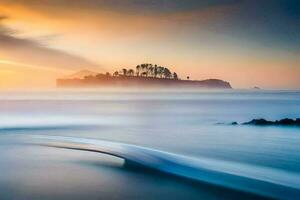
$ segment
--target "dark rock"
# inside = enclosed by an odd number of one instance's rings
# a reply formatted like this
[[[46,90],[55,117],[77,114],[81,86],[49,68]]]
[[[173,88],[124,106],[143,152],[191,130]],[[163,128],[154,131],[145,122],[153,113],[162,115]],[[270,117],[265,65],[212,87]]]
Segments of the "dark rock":
[[[248,122],[242,123],[245,125],[261,125],[259,126],[266,125],[270,125],[274,124],[274,122],[263,119],[254,119]]]
[[[243,123],[243,125],[256,125],[261,126],[272,125],[289,126],[300,126],[300,118],[298,118],[295,120],[287,118],[283,119],[282,119],[278,121],[279,120],[274,121],[270,121],[263,119],[254,119],[248,122]]]
[[[279,120],[281,121],[276,121],[275,123],[279,125],[295,125],[295,121],[292,119],[286,118],[284,119]]]
[[[232,122],[231,125],[238,125],[238,123],[236,122]]]

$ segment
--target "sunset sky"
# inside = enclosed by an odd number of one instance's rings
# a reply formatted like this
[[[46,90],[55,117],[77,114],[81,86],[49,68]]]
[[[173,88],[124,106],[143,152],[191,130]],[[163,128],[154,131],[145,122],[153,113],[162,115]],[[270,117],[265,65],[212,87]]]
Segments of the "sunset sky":
[[[34,87],[55,87],[55,78],[67,75],[82,69],[87,69],[101,72],[112,71],[122,68],[132,68],[141,63],[156,63],[177,72],[181,78],[189,76],[193,79],[217,78],[229,81],[236,88],[249,88],[255,86],[270,89],[300,89],[300,1],[294,0],[0,0],[0,89]]]

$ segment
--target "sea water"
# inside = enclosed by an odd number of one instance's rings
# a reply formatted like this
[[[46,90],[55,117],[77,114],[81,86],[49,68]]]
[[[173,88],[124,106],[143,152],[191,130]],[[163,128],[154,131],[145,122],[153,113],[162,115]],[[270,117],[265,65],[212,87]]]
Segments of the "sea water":
[[[261,127],[240,124],[256,118],[275,120],[285,118],[300,118],[300,91],[231,90],[218,91],[214,90],[193,91],[189,90],[156,90],[148,91],[134,90],[119,91],[113,90],[54,90],[52,91],[0,92],[0,199],[157,199],[175,198],[180,199],[234,199],[273,198],[292,199],[298,196],[300,188],[300,131],[300,127],[268,126]],[[110,144],[129,145],[129,148],[118,149],[118,153],[122,154],[121,158],[101,153],[65,148],[54,148],[70,145],[71,141],[60,141],[59,138],[74,138],[78,141],[92,140],[85,148],[95,148],[95,140],[99,149],[108,144],[108,151],[113,151],[117,147]],[[151,169],[140,167],[127,167],[126,156],[133,160],[137,157],[145,162]],[[55,141],[48,141],[45,137],[56,137]],[[235,120],[240,125],[231,125]],[[159,153],[153,157],[152,151]],[[169,154],[176,156],[170,160]],[[218,176],[211,176],[212,171]],[[196,164],[189,168],[195,160]]]

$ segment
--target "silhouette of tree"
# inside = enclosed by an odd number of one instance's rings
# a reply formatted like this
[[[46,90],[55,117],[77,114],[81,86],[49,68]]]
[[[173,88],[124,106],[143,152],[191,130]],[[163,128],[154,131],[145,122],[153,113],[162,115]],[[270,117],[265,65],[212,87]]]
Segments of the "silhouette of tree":
[[[172,74],[168,68],[164,68],[163,74],[165,78],[171,78]]]
[[[173,73],[173,78],[174,80],[178,80],[178,76],[176,72]]]
[[[153,72],[154,70],[153,74],[154,72],[154,76],[156,79],[158,72],[158,67],[155,63],[154,68]]]
[[[144,73],[145,72],[147,67],[146,64],[141,64],[141,70],[143,75]]]
[[[141,75],[143,77],[147,77],[147,72],[142,72]]]
[[[138,65],[136,67],[136,75],[139,76],[140,74],[141,67],[142,66]]]
[[[117,72],[116,70],[113,74],[113,76],[118,76],[119,74],[118,70]]]
[[[163,67],[156,64],[142,63],[144,64],[137,65],[136,67],[136,71],[133,69],[128,69],[124,68],[119,71],[115,71],[112,75],[108,72],[104,73],[100,73],[96,75],[92,76],[94,75],[85,76],[84,79],[90,79],[88,80],[99,79],[114,76],[114,77],[127,76],[135,76],[139,77],[139,76],[143,77],[162,78],[169,79],[173,78],[174,80],[178,80],[179,78],[176,72],[171,72],[167,67]],[[187,80],[191,79],[189,78],[191,77],[187,76]]]
[[[154,68],[152,64],[151,63],[148,69],[149,70],[149,74],[152,78],[154,75]]]
[[[127,69],[123,68],[122,70],[122,74],[125,76],[127,76]]]
[[[144,72],[146,73],[146,77],[148,77],[149,69],[149,64],[145,63],[147,64],[144,64]]]
[[[128,75],[130,76],[134,76],[134,70],[133,69],[129,69],[127,72]]]
[[[163,67],[159,66],[157,68],[157,77],[158,75],[161,79],[162,78],[163,72]]]
[[[173,78],[177,80],[178,78],[178,76],[176,72],[172,72],[166,67],[159,66],[156,64],[142,63],[144,64],[137,65],[136,67],[136,71],[133,70],[135,69],[128,69],[124,68],[119,72],[117,71],[113,73],[113,76],[121,76],[119,75],[126,76],[135,76],[150,77],[148,76],[155,78],[159,77],[160,78]],[[189,77],[186,78],[189,79]]]

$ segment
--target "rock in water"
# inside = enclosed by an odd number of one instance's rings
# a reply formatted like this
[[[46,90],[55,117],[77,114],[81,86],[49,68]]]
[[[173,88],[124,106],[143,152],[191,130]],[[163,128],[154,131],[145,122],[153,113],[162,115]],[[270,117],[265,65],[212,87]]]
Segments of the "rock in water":
[[[296,125],[299,126],[300,126],[300,118],[297,118],[296,121]]]
[[[265,119],[261,118],[263,119],[254,119],[248,122],[243,123],[243,125],[256,125],[260,126],[273,125],[290,126],[300,126],[300,118],[298,118],[295,120],[287,118],[279,120],[278,122],[278,120],[274,121],[269,121]]]
[[[279,121],[274,122],[279,125],[295,125],[296,120],[295,122],[293,119],[285,118],[286,119],[282,119]]]
[[[263,119],[254,119],[248,122],[242,123],[245,125],[270,125],[274,124],[274,122]]]

